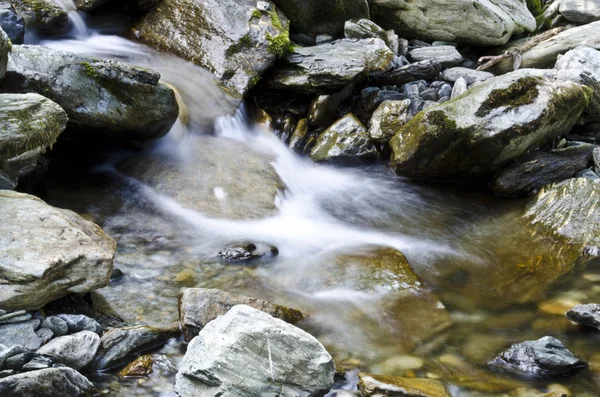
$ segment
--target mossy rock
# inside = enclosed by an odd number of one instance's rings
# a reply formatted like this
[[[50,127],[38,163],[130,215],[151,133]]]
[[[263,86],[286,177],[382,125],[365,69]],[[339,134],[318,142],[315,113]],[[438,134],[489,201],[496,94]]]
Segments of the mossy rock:
[[[532,149],[550,142],[559,135],[568,133],[590,101],[592,90],[575,83],[557,81],[544,77],[544,71],[520,70],[509,74],[491,79],[474,86],[461,96],[442,104],[430,107],[415,116],[389,141],[392,150],[391,163],[398,174],[424,179],[482,180],[512,160]]]
[[[69,27],[69,21],[67,12],[56,3],[51,0],[8,0],[15,9],[18,14],[23,18],[27,27],[33,29],[38,30],[47,35],[58,35],[66,33]]]

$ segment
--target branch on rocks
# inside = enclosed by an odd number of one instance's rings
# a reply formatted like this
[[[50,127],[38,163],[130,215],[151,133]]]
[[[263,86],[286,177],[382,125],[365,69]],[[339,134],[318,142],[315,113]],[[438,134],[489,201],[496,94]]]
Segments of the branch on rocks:
[[[413,81],[422,80],[428,80],[435,79],[441,71],[441,66],[438,61],[429,59],[421,61],[400,67],[395,67],[375,76],[369,81],[369,85],[379,87],[387,85],[395,85],[400,86]]]

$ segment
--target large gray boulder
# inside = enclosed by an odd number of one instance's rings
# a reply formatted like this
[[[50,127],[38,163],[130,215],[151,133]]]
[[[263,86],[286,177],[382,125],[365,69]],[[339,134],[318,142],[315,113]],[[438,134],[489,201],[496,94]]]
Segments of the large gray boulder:
[[[340,0],[323,2],[319,0],[273,0],[289,18],[294,30],[314,38],[318,35],[327,34],[337,38],[343,31],[345,21],[352,19],[369,18],[369,8],[367,0]]]
[[[163,0],[158,7],[153,8],[137,25],[137,37],[154,47],[169,51],[201,66],[214,73],[222,83],[240,97],[257,82],[263,72],[272,65],[275,60],[290,50],[289,29],[287,20],[272,2],[266,2],[268,11],[259,11],[255,0]]]
[[[537,196],[528,203],[525,214],[526,218],[544,232],[562,240],[573,244],[580,249],[591,248],[597,251],[600,247],[600,180],[594,180],[586,178],[576,178],[566,180],[557,184],[547,186],[539,192]]]
[[[68,119],[66,114],[60,106],[48,99],[38,94],[0,94],[0,175],[5,175],[5,183],[0,177],[0,189],[11,189],[15,187],[19,178],[28,174],[34,170],[38,159],[46,149],[52,146],[66,126]]]
[[[13,44],[22,44],[24,39],[25,29],[25,24],[24,20],[16,11],[9,1],[4,0],[0,2],[0,26],[10,39]]]
[[[432,41],[436,40],[465,43],[475,45],[502,45],[509,41],[511,36],[525,32],[532,32],[536,27],[536,21],[523,0],[458,0],[418,0],[409,2],[402,0],[369,0],[372,19],[383,27],[389,29],[394,29],[400,37],[415,38]]]
[[[320,134],[315,143],[310,155],[313,160],[318,162],[323,161],[340,160],[373,159],[378,156],[377,151],[364,125],[351,113],[349,113]]]
[[[179,310],[180,322],[186,341],[191,341],[209,322],[226,313],[234,306],[242,304],[252,307],[289,323],[294,324],[304,319],[303,313],[297,310],[283,306],[271,303],[265,300],[242,296],[238,296],[216,289],[190,288],[184,290],[179,299]]]
[[[61,368],[51,368],[23,373],[6,377],[0,379],[0,395],[14,397],[54,397],[58,396],[63,397],[78,397],[90,394],[93,388],[93,384],[78,372],[70,368],[65,367]]]
[[[271,163],[272,159],[260,153],[243,143],[223,138],[204,136],[188,136],[180,143],[178,149],[172,152],[150,152],[133,158],[118,166],[120,171],[152,187],[156,192],[175,199],[184,206],[213,217],[235,219],[260,218],[275,212],[275,200],[283,186]],[[220,197],[215,194],[215,188],[224,193],[224,197]]]
[[[84,293],[108,285],[116,248],[116,242],[105,234],[100,227],[88,221],[71,211],[54,208],[33,196],[5,190],[0,190],[0,217],[3,223],[0,231],[0,306],[4,309],[36,309],[69,293]]]
[[[578,24],[584,24],[596,21],[600,19],[600,0],[560,0],[559,10],[560,14],[568,21]]]
[[[588,111],[589,115],[586,119],[591,119],[596,120],[600,119],[600,51],[589,47],[579,47],[565,53],[564,55],[559,55],[555,65],[558,80],[571,81],[584,84],[591,88],[594,92]]]
[[[51,356],[55,362],[63,364],[76,370],[80,370],[89,364],[93,360],[100,345],[100,337],[96,333],[89,331],[81,331],[74,334],[57,337],[38,349],[36,353]]]
[[[538,146],[549,142],[559,135],[569,132],[589,102],[589,89],[576,83],[551,80],[534,70],[520,70],[476,84],[464,94],[448,102],[427,108],[407,123],[390,141],[392,151],[391,162],[397,173],[417,178],[432,179],[450,178],[457,179],[475,179],[495,171],[511,160]]]
[[[68,32],[69,20],[67,11],[59,6],[58,2],[50,0],[7,0],[14,8],[19,16],[22,17],[27,27],[32,29],[37,30],[46,35],[57,35]]]
[[[233,395],[244,397],[262,396],[267,397],[314,397],[323,396],[332,388],[335,369],[334,361],[322,345],[312,336],[298,328],[258,310],[245,305],[239,305],[233,307],[226,315],[222,316],[206,325],[189,345],[177,375],[175,390],[180,397]]]
[[[555,65],[558,55],[563,54],[572,49],[582,46],[588,47],[596,49],[600,49],[600,21],[596,21],[588,24],[568,29],[537,44],[521,54],[521,68],[551,68]],[[512,57],[501,62],[494,67],[494,71],[500,73],[505,73],[513,70],[513,61]]]
[[[380,39],[366,39],[360,40],[343,39],[310,47],[295,47],[293,53],[286,57],[286,65],[277,68],[269,83],[272,88],[290,90],[305,94],[320,93],[329,93],[341,90],[350,83],[375,72],[382,72],[390,66],[394,56],[385,43]]]
[[[73,53],[58,51],[46,47],[25,45],[13,46],[6,75],[0,82],[0,88],[5,91],[16,93],[34,92],[44,95],[60,105],[68,115],[71,126],[82,133],[93,134],[97,137],[123,140],[132,139],[137,140],[158,138],[166,134],[178,117],[178,107],[174,92],[167,86],[159,83],[160,75],[150,70],[112,61],[102,61]]]

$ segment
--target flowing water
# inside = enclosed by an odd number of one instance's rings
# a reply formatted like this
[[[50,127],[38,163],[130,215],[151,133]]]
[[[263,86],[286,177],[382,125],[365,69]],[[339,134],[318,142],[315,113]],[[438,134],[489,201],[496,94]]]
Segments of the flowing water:
[[[242,109],[230,116],[231,104],[207,72],[196,66],[122,38],[79,27],[75,39],[44,41],[46,46],[149,67],[160,72],[164,81],[177,89],[184,111],[168,136],[142,149],[108,151],[92,164],[62,166],[60,156],[55,156],[45,187],[45,199],[52,205],[77,211],[102,226],[119,244],[114,266],[125,274],[91,296],[98,306],[118,312],[127,321],[163,326],[177,321],[177,296],[183,287],[213,288],[263,298],[303,310],[311,316],[302,326],[323,342],[341,368],[362,368],[380,374],[440,378],[454,396],[497,396],[523,385],[543,389],[551,383],[565,383],[576,396],[594,396],[600,393],[593,371],[568,380],[562,379],[538,383],[517,381],[488,371],[485,362],[512,343],[551,334],[588,360],[599,362],[598,335],[581,331],[564,318],[564,305],[600,300],[600,271],[577,263],[577,253],[537,233],[521,218],[525,201],[492,198],[489,194],[464,188],[423,185],[397,177],[382,164],[350,168],[316,164],[291,152],[272,132],[248,122]],[[110,373],[96,379],[103,394],[114,396],[172,396],[173,372],[168,370],[144,380],[119,380]],[[403,253],[426,287],[405,295],[390,275],[372,270],[379,247],[393,247]],[[185,174],[179,196],[166,195],[122,166],[141,157],[176,163],[170,170],[174,180]],[[223,262],[215,255],[228,244],[247,241],[277,247],[279,254],[245,265]],[[280,180],[280,193],[266,205],[274,209],[257,211],[253,203],[262,203],[265,192],[272,188],[271,180],[250,173],[241,153],[249,152],[271,164]],[[176,364],[183,354],[180,343],[175,340],[160,351]],[[335,387],[351,390],[357,385],[352,370]],[[218,213],[198,211],[194,201],[211,201]],[[239,207],[253,215],[242,221],[234,210]],[[245,192],[237,188],[240,180],[252,188]],[[205,121],[221,115],[212,127]],[[204,150],[195,151],[199,141]]]

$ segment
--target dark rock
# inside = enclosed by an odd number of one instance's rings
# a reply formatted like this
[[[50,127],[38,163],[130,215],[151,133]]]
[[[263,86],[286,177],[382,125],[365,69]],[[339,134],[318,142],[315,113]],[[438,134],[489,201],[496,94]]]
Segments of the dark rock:
[[[70,368],[49,368],[49,369],[27,372],[10,376],[0,379],[0,395],[14,397],[81,397],[85,395],[93,389],[93,384],[76,371]]]
[[[48,329],[52,331],[55,336],[62,336],[68,334],[69,328],[67,322],[61,318],[56,316],[49,316],[42,322],[41,326]]]
[[[98,322],[91,318],[84,315],[66,314],[60,314],[55,316],[64,321],[67,325],[69,333],[76,333],[82,331],[90,331],[95,333],[101,336],[103,332],[103,328]]]
[[[40,320],[31,320],[26,322],[8,324],[0,326],[0,344],[10,347],[17,346],[30,350],[36,350],[41,346],[42,341],[35,333],[40,324]]]
[[[566,314],[567,318],[570,320],[580,324],[598,329],[600,329],[600,304],[585,304],[581,305],[578,305],[569,310]]]
[[[438,90],[437,90],[433,88],[429,88],[420,93],[420,96],[423,100],[436,101],[439,99],[438,96]]]
[[[564,347],[560,341],[550,336],[546,336],[538,340],[524,342],[512,345],[510,348],[488,363],[491,369],[523,377],[544,378],[550,378],[558,376],[571,376],[584,369],[587,368],[587,363]]]
[[[0,1],[0,26],[8,36],[13,44],[22,44],[24,39],[25,29],[25,24],[24,20],[16,11],[9,1]]]
[[[275,247],[259,243],[257,245],[253,243],[241,243],[243,244],[234,245],[226,247],[218,253],[219,257],[227,261],[234,262],[243,262],[266,257],[273,257],[277,255],[279,250]]]
[[[362,90],[360,96],[360,113],[369,117],[384,101],[391,100],[402,100],[407,99],[405,95],[396,90],[380,89],[376,87],[370,87]]]
[[[19,16],[23,19],[28,29],[37,30],[46,35],[59,35],[68,32],[69,21],[67,12],[57,4],[51,0],[7,0],[14,8]]]
[[[387,85],[393,85],[400,86],[407,83],[418,80],[429,80],[437,78],[441,70],[441,66],[438,61],[429,59],[404,66],[393,67],[381,73],[376,75],[369,81],[369,85],[379,87]]]

